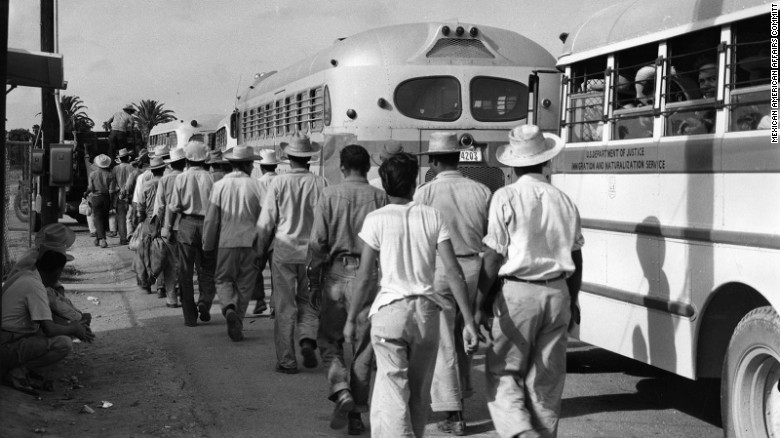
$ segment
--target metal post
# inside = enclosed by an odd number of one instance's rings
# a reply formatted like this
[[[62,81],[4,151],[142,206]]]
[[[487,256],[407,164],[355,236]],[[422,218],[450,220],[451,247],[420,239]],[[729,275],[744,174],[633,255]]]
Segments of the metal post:
[[[42,88],[42,118],[41,127],[43,134],[43,147],[49,156],[50,144],[58,141],[59,126],[58,115],[58,104],[54,98],[54,88]],[[55,9],[54,0],[41,0],[41,51],[53,53],[55,49]],[[41,226],[59,221],[58,189],[48,186],[48,175],[44,174],[40,179],[42,203],[41,210]]]
[[[4,53],[0,61],[0,77],[7,78],[7,56],[8,36],[9,14],[9,2],[3,0],[0,4],[0,44]],[[6,94],[5,89],[0,98],[0,125],[4,134],[0,146],[0,179],[5,186],[6,178],[6,137],[5,133],[6,127],[5,123],[6,107]],[[0,241],[5,249],[6,241],[5,228],[7,212],[7,206],[6,202],[1,202],[3,226],[0,226]],[[0,268],[3,275],[6,262],[6,254],[4,250],[0,250]]]

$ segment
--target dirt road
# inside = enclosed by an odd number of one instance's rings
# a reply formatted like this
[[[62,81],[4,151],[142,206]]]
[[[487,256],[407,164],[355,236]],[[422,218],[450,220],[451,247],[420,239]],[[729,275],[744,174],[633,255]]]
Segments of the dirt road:
[[[328,427],[332,406],[326,399],[325,369],[302,370],[297,376],[274,373],[273,321],[265,317],[245,320],[245,341],[231,343],[217,305],[212,311],[212,322],[193,328],[184,327],[180,309],[168,309],[158,297],[139,292],[129,268],[132,252],[116,245],[118,239],[109,239],[109,249],[94,248],[85,228],[67,221],[77,232],[77,241],[72,252],[76,259],[68,266],[64,280],[76,306],[93,314],[93,327],[98,339],[92,344],[76,344],[75,354],[52,371],[56,390],[42,393],[39,399],[5,388],[0,389],[0,437],[346,437],[346,431],[332,431]],[[574,344],[569,350],[569,367],[559,437],[713,437],[721,434],[711,402],[718,397],[710,386],[695,383],[582,344]],[[484,354],[475,355],[477,394],[465,404],[470,437],[496,437],[485,403],[483,367]],[[433,416],[429,422],[426,436],[442,437],[435,425],[441,416]],[[95,413],[80,413],[86,404]],[[112,407],[100,408],[105,400]]]

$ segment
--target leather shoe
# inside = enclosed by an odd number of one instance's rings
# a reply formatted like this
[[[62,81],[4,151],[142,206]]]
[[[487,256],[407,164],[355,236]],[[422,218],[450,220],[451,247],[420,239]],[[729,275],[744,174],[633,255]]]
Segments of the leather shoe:
[[[165,288],[158,288],[157,290],[158,298],[166,298],[167,296],[167,294]]]
[[[287,374],[297,374],[299,369],[295,368],[291,368],[283,367],[279,365],[277,365],[275,371],[280,373]]]
[[[252,312],[255,315],[259,315],[263,313],[267,310],[267,306],[265,302],[261,300],[258,300]]]
[[[317,367],[318,363],[314,349],[314,348],[310,342],[303,341],[301,347],[301,353],[303,357],[303,363],[304,367],[309,368],[313,368]]]
[[[351,394],[348,390],[340,390],[338,395],[330,424],[330,429],[341,429],[348,425],[348,413],[355,407],[354,400]]]
[[[465,422],[450,418],[446,418],[446,419],[437,423],[437,427],[440,431],[450,433],[456,436],[461,436],[465,435]]]
[[[180,304],[176,303],[172,304],[168,303],[166,303],[166,307],[171,308],[180,308],[181,306]]]
[[[362,435],[365,431],[365,426],[358,414],[356,417],[350,416],[348,420],[348,435]]]
[[[235,342],[241,341],[243,339],[242,326],[241,322],[236,313],[231,307],[226,311],[225,315],[226,321],[227,319],[228,334],[231,340]]]
[[[103,248],[107,248],[107,243],[105,239],[100,239],[100,247]]]
[[[197,310],[199,314],[200,318],[201,321],[206,322],[210,321],[211,318],[209,310],[207,304],[204,302],[199,302],[197,305]]]

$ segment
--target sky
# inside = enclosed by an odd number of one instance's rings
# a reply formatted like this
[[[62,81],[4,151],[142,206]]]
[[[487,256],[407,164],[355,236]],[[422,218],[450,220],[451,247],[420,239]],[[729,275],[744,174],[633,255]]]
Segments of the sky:
[[[80,96],[98,131],[103,123],[126,104],[148,99],[157,100],[181,118],[190,118],[202,114],[229,114],[233,109],[237,90],[243,92],[251,83],[255,73],[281,69],[332,44],[336,39],[378,27],[411,22],[450,21],[509,29],[534,40],[557,57],[562,47],[558,34],[575,31],[583,17],[612,4],[618,0],[372,0],[99,0],[59,0],[59,51],[64,57],[64,72],[68,87],[60,94]],[[40,0],[10,0],[8,47],[40,52]],[[41,89],[18,87],[6,96],[6,129],[28,128],[40,123]]]

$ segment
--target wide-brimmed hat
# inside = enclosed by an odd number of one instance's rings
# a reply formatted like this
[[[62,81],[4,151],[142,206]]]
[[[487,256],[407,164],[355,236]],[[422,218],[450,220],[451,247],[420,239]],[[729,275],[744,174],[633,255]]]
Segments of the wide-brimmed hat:
[[[395,155],[404,151],[401,143],[396,141],[389,141],[382,145],[382,150],[378,153],[371,154],[371,158],[374,163],[379,166],[383,162],[389,158]]]
[[[163,159],[155,156],[155,157],[151,159],[149,167],[150,170],[152,170],[164,167],[167,165],[166,160]]]
[[[126,104],[123,108],[123,110],[128,111],[136,111],[136,108],[131,104]]]
[[[500,146],[497,150],[496,155],[496,159],[503,164],[512,167],[524,167],[539,164],[549,160],[556,156],[562,149],[564,145],[563,141],[557,135],[541,132],[537,126],[533,125],[522,125],[515,128],[510,131],[509,136],[510,143]]]
[[[38,248],[38,260],[40,260],[43,255],[48,252],[56,252],[62,254],[66,257],[66,261],[73,261],[75,257],[67,252],[67,246],[63,244],[53,243],[42,243]]]
[[[197,141],[189,141],[184,147],[185,157],[188,161],[197,162],[202,162],[206,161],[209,156],[209,152],[207,146],[203,142]]]
[[[35,246],[39,247],[42,245],[64,245],[67,249],[75,243],[76,236],[74,232],[68,227],[60,223],[53,223],[44,226],[37,232],[34,241]]]
[[[223,155],[221,151],[211,151],[209,152],[208,153],[208,157],[205,163],[210,165],[215,164],[226,164],[229,162],[223,158]]]
[[[165,160],[164,161],[169,164],[177,161],[184,160],[186,157],[184,148],[175,148],[170,151],[170,158]]]
[[[263,157],[254,153],[254,149],[250,146],[245,146],[239,145],[234,147],[228,152],[223,155],[223,158],[231,162],[245,162],[259,160]]]
[[[110,167],[111,163],[111,158],[104,154],[99,154],[101,155],[96,156],[94,160],[94,164],[99,167],[104,169]]]
[[[308,136],[295,133],[291,138],[289,143],[282,143],[281,145],[285,154],[289,156],[302,157],[311,157],[320,153],[321,147],[319,144],[311,142]]]
[[[452,132],[433,132],[430,136],[428,150],[423,152],[417,153],[417,155],[433,155],[446,154],[459,153],[460,151],[469,149],[469,146],[461,145],[457,137],[457,134]]]
[[[259,155],[261,158],[259,165],[278,165],[280,162],[278,158],[274,149],[267,148],[259,149]]]
[[[154,147],[153,154],[154,157],[164,158],[165,156],[169,155],[170,151],[169,146],[167,145],[159,145]]]
[[[128,149],[124,148],[123,148],[118,151],[118,158],[120,158],[126,156],[131,155],[131,153]]]

